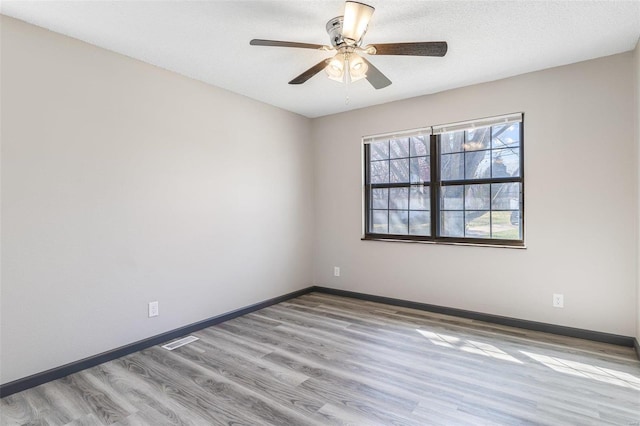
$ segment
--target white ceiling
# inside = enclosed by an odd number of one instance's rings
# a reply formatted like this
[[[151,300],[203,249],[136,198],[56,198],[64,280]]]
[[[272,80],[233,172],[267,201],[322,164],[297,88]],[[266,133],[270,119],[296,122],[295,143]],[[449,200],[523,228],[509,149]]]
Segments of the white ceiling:
[[[288,81],[330,54],[326,52],[301,49],[249,46],[249,39],[259,38],[329,44],[324,25],[329,19],[342,14],[344,2],[340,0],[288,1],[59,1],[33,2],[4,0],[1,13],[22,20],[309,117],[315,117],[493,80],[537,70],[632,50],[640,35],[640,1],[418,1],[364,0],[376,8],[364,44],[380,42],[447,41],[450,49],[444,58],[389,56],[369,57],[370,61],[392,80],[393,85],[376,91],[364,80],[349,86],[349,103],[345,104],[345,85],[329,80],[322,72],[301,86],[287,85]]]

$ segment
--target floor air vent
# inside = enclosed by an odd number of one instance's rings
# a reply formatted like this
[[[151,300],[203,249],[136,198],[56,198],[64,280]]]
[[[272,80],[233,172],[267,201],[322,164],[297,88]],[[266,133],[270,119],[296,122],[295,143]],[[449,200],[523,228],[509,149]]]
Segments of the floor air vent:
[[[170,351],[185,345],[193,342],[197,340],[199,340],[200,339],[194,336],[188,336],[174,341],[162,346],[164,348]]]

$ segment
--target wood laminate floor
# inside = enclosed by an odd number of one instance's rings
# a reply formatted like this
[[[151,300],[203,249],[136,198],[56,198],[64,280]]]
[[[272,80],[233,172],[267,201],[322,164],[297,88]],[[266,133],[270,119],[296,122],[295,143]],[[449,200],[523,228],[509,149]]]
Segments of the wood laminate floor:
[[[640,425],[640,366],[632,349],[484,323],[415,310],[316,293],[312,293],[194,333],[200,340],[171,352],[157,346],[1,399],[0,416],[3,425],[316,425],[337,424],[384,425],[446,425],[525,424],[572,425]]]

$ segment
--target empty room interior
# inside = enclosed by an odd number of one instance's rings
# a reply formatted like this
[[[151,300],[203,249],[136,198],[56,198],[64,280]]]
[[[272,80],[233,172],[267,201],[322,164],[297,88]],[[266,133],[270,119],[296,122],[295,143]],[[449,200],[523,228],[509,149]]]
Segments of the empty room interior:
[[[5,425],[497,425],[640,425],[640,1],[281,1],[259,1],[196,1],[2,2],[0,20],[1,251],[0,322],[0,424]]]

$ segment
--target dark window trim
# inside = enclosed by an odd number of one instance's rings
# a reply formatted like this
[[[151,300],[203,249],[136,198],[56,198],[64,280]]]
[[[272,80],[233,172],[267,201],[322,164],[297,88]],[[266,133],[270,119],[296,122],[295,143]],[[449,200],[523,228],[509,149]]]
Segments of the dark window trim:
[[[526,248],[525,241],[525,190],[524,180],[525,176],[524,163],[524,113],[522,113],[522,120],[520,124],[520,138],[518,146],[520,154],[519,162],[520,172],[520,177],[508,177],[473,179],[464,179],[445,181],[440,181],[440,135],[431,135],[429,155],[430,161],[430,181],[424,182],[383,183],[370,184],[370,144],[364,144],[364,227],[362,240],[412,242],[438,244],[480,246],[511,248]],[[447,237],[437,235],[439,231],[442,210],[440,208],[440,193],[442,187],[451,186],[485,184],[499,184],[502,183],[520,183],[520,214],[521,240],[459,237]],[[369,233],[372,210],[384,210],[388,211],[405,209],[391,209],[388,204],[386,209],[371,209],[370,193],[373,188],[410,188],[414,186],[429,186],[430,192],[430,210],[420,210],[431,212],[431,236]],[[490,209],[490,211],[511,211],[503,209]],[[389,140],[393,139],[390,135]]]

